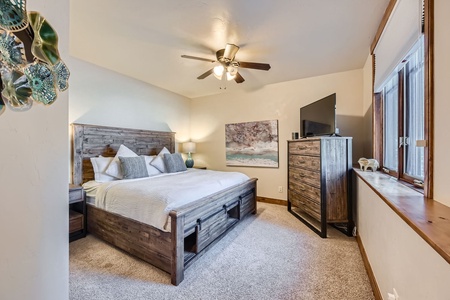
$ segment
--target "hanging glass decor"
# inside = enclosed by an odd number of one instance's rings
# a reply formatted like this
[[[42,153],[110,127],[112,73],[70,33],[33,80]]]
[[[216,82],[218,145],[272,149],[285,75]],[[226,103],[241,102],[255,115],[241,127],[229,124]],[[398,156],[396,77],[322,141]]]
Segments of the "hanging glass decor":
[[[32,91],[32,95],[33,99],[42,103],[46,105],[51,104],[56,100],[56,93],[54,77],[52,72],[50,68],[45,64],[36,62],[37,63],[29,64],[25,69],[25,74],[31,87]]]
[[[31,108],[33,103],[31,96],[32,91],[28,83],[27,77],[22,73],[18,71],[14,70],[11,71],[3,70],[1,76],[3,83],[3,89],[1,93],[3,99],[8,107],[14,111],[25,111]]]
[[[58,60],[60,61],[53,67],[53,73],[54,73],[56,77],[57,87],[59,91],[65,91],[68,87],[68,81],[70,74],[69,70],[65,64],[62,60]]]
[[[42,61],[52,65],[56,64],[60,59],[58,48],[58,38],[57,34],[44,17],[43,17],[37,12],[31,12],[27,15],[29,16],[30,24],[33,30],[34,34],[34,38],[31,46],[31,50],[34,56]]]
[[[13,34],[9,32],[0,29],[0,61],[8,67],[17,69],[22,67],[26,64],[26,60],[24,50],[24,46],[22,42]]]
[[[0,85],[2,89],[0,96],[0,115],[4,112],[7,105],[12,111],[25,111],[31,108],[34,101],[47,105],[52,104],[57,98],[57,91],[67,91],[70,73],[65,63],[61,60],[58,48],[58,35],[46,19],[38,12],[26,12],[26,0],[0,0],[0,72],[1,78]]]
[[[19,31],[27,27],[28,21],[26,11],[26,0],[0,0],[0,27],[6,30],[11,31]]]

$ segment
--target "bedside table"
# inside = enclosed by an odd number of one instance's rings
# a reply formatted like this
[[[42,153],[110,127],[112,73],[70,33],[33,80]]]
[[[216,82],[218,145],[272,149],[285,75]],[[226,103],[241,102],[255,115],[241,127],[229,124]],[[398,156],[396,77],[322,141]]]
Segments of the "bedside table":
[[[69,184],[69,242],[71,242],[86,236],[86,231],[87,227],[85,194],[81,186]]]

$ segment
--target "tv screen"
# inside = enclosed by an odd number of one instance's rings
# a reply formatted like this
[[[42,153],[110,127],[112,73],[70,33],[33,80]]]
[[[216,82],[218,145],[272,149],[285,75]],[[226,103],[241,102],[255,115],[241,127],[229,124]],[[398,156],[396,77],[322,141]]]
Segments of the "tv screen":
[[[300,109],[300,133],[302,137],[308,137],[324,135],[331,135],[335,134],[336,126],[336,95],[335,93],[314,102],[301,108]]]

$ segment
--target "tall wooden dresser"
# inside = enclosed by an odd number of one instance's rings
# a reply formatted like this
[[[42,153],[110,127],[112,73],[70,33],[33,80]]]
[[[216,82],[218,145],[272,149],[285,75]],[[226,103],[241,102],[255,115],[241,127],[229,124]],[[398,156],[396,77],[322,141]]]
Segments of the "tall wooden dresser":
[[[288,210],[323,238],[327,237],[327,223],[333,223],[339,229],[350,236],[354,226],[352,215],[351,184],[350,172],[352,168],[352,137],[317,137],[288,141]]]

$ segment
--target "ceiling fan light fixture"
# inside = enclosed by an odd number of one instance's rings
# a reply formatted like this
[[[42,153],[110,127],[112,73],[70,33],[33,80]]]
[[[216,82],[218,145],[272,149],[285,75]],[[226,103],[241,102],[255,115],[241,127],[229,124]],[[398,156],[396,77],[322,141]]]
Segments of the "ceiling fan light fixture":
[[[224,69],[225,68],[221,65],[217,65],[219,66],[214,67],[213,72],[214,76],[218,79],[221,80],[223,75]]]
[[[219,80],[223,80],[222,79],[225,72],[227,80],[235,80],[237,84],[245,82],[245,80],[242,76],[237,70],[242,68],[268,71],[271,67],[270,64],[265,63],[251,62],[236,61],[235,56],[239,49],[237,45],[228,43],[224,49],[220,49],[216,51],[216,61],[206,58],[187,55],[181,55],[182,58],[192,59],[211,62],[213,63],[215,62],[218,64],[204,73],[197,77],[197,79],[203,79],[207,77],[212,74]]]
[[[237,67],[236,67],[232,65],[231,65],[227,67],[227,74],[228,72],[231,76],[235,76],[236,75],[238,71]]]
[[[227,72],[226,75],[227,75],[227,79],[228,81],[233,80],[236,76],[236,74],[232,75],[231,73]]]

